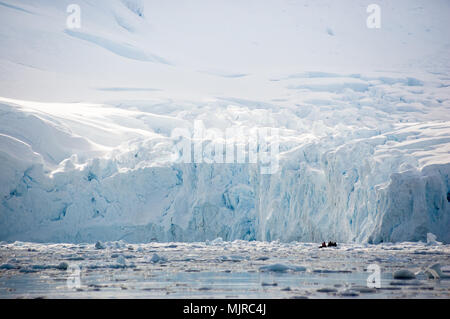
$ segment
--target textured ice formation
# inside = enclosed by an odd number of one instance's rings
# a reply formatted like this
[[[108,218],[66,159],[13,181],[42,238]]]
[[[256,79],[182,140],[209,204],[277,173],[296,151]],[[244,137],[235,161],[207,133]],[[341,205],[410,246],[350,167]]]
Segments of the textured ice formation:
[[[284,123],[286,116],[273,126],[282,126],[278,173],[262,176],[258,164],[240,164],[174,163],[170,160],[176,150],[168,129],[162,131],[148,112],[119,110],[111,113],[103,113],[105,106],[88,106],[91,113],[78,118],[79,108],[69,108],[62,117],[57,105],[34,107],[33,103],[5,100],[1,104],[0,153],[2,164],[0,239],[5,240],[91,242],[123,239],[132,242],[167,241],[204,241],[220,237],[226,240],[243,239],[247,240],[320,241],[331,239],[339,241],[426,241],[428,232],[435,234],[440,241],[449,242],[449,166],[450,125],[444,121],[430,121],[419,123],[389,123],[387,116],[380,112],[380,118],[361,115],[362,119],[374,121],[373,127],[363,128],[342,123],[342,117],[335,115],[333,110],[328,113],[329,122],[312,134],[316,122],[302,115],[302,110],[285,109],[280,112],[291,112],[290,120],[296,117],[298,122]],[[246,112],[257,115],[272,114],[274,119],[277,113],[270,109],[250,110],[244,106],[226,107],[220,106],[214,111],[215,117],[230,118],[240,116],[242,123],[230,125],[250,125]],[[191,127],[191,121],[173,117],[173,121],[184,127]],[[359,113],[349,104],[347,112]],[[126,126],[132,120],[139,129]],[[109,126],[114,127],[109,135],[104,132]],[[213,120],[204,122],[208,126],[215,124]],[[102,114],[102,124],[95,121]],[[164,118],[170,124],[171,117]]]

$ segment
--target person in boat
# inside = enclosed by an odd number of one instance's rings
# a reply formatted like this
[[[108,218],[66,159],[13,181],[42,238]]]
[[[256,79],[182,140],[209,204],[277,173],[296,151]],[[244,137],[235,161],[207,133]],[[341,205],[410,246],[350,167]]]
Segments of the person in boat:
[[[330,241],[328,244],[328,247],[337,247],[337,243],[335,242]]]
[[[337,247],[337,243],[335,242],[329,241],[328,245],[327,246],[326,242],[323,242],[319,248],[333,247]]]

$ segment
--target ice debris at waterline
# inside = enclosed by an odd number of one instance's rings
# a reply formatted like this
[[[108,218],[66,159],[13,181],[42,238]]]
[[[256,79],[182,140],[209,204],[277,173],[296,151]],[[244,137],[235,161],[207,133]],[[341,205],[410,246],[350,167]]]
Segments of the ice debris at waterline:
[[[11,244],[0,244],[0,298],[258,298],[450,298],[450,245],[430,246],[424,243],[387,243],[375,245],[363,244],[340,244],[339,249],[319,249],[315,243],[294,243],[234,241],[210,246],[204,242],[186,243],[170,243],[126,244],[104,242],[106,249],[98,250],[91,244],[43,244],[16,242]],[[368,285],[368,277],[374,273],[367,268],[373,263],[380,267],[380,280],[375,288]],[[262,258],[269,255],[270,259]]]

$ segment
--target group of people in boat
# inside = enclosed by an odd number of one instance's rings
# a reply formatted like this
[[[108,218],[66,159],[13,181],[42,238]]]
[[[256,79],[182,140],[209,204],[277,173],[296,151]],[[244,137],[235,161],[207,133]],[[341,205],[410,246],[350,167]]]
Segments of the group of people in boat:
[[[323,242],[321,246],[319,248],[333,247],[337,247],[337,243],[335,242],[329,241],[327,246],[326,242]]]

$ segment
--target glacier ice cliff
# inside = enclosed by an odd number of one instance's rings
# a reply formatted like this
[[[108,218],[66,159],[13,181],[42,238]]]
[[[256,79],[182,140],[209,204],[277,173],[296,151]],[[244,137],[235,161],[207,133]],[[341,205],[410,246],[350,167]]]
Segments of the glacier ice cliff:
[[[175,115],[185,111],[184,107],[170,115],[159,115],[140,110],[130,110],[102,105],[65,105],[24,102],[4,99],[0,106],[0,146],[1,170],[0,239],[46,242],[89,242],[115,240],[134,242],[165,241],[204,241],[220,237],[226,240],[242,239],[249,240],[320,241],[331,239],[343,242],[425,241],[427,232],[434,233],[440,241],[450,242],[450,225],[449,178],[450,122],[425,120],[400,122],[391,109],[386,113],[377,108],[378,117],[373,117],[374,107],[363,111],[356,103],[372,95],[360,93],[348,104],[341,104],[346,113],[334,109],[324,110],[319,101],[310,102],[303,107],[280,108],[266,105],[264,109],[247,101],[216,101],[213,109],[206,103],[183,118]],[[270,175],[262,175],[259,164],[174,163],[171,159],[176,149],[170,135],[171,128],[182,127],[192,130],[192,118],[202,118],[207,127],[273,126],[280,128],[279,171]],[[317,120],[319,108],[323,120]],[[405,119],[405,113],[398,111],[401,118]],[[412,111],[408,116],[418,116]]]

